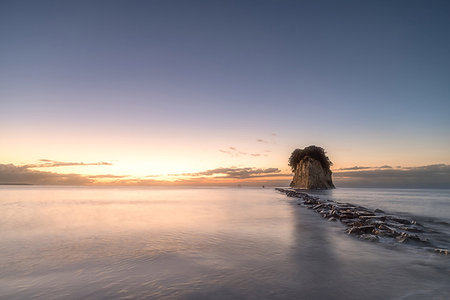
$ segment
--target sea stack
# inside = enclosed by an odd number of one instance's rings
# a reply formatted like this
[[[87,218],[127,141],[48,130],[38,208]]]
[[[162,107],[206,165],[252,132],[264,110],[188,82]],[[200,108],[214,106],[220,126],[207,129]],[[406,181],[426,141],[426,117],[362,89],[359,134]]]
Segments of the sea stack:
[[[302,149],[295,149],[292,153],[289,159],[289,165],[291,166],[294,176],[290,186],[294,188],[305,189],[333,189],[335,187],[332,181],[332,173],[330,169],[332,163],[326,155],[324,149],[320,147],[312,145]]]

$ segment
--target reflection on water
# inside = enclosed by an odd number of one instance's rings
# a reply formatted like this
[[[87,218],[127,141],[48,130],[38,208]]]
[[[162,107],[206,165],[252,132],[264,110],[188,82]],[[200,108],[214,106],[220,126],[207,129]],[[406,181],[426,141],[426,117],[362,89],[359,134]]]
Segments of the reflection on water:
[[[444,299],[449,296],[450,267],[448,258],[432,254],[388,249],[377,244],[362,242],[345,235],[339,224],[326,222],[309,210],[296,206],[294,201],[270,189],[204,188],[200,189],[56,187],[1,187],[0,192],[0,298],[19,299],[35,297],[39,299],[81,299],[180,298],[185,299],[218,298],[279,299],[358,298],[373,299],[403,297],[411,299],[433,296]]]

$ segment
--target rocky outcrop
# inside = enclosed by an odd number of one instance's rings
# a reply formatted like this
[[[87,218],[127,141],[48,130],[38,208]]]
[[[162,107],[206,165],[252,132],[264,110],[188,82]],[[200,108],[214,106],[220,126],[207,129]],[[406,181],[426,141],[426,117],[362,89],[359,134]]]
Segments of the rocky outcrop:
[[[290,186],[294,188],[305,189],[333,189],[335,187],[332,181],[332,174],[330,167],[332,163],[325,154],[325,152],[322,148],[315,146],[310,146],[303,149],[296,149],[292,154],[289,163],[294,173],[294,176]]]
[[[331,172],[330,170],[325,170],[320,163],[320,162],[308,156],[299,162],[294,173],[293,179],[291,183],[291,187],[303,189],[331,189],[335,188],[334,184],[332,183]]]
[[[350,235],[356,236],[360,239],[374,242],[382,240],[388,242],[405,243],[423,247],[440,254],[448,255],[449,250],[437,247],[426,238],[436,234],[436,232],[423,226],[412,219],[389,214],[379,209],[371,210],[361,206],[327,200],[322,200],[317,197],[312,196],[294,189],[275,188],[280,192],[284,193],[289,197],[293,197],[298,199],[297,204],[304,206],[315,211],[329,221],[340,221],[346,228],[345,232]]]

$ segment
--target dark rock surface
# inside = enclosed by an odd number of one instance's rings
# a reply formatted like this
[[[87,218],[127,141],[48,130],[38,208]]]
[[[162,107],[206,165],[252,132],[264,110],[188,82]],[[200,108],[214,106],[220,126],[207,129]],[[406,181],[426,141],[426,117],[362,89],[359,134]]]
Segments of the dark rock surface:
[[[422,237],[421,233],[429,232],[429,230],[414,220],[393,215],[388,214],[378,209],[373,211],[364,207],[347,203],[343,203],[320,199],[303,192],[298,191],[294,189],[276,188],[277,191],[284,193],[288,196],[297,198],[300,200],[297,204],[314,210],[329,221],[339,221],[346,226],[345,232],[355,236],[362,240],[373,241],[385,240],[411,244],[424,247],[434,251],[437,253],[447,255],[449,250],[436,248],[428,239]]]
[[[305,189],[333,189],[335,187],[332,181],[332,172],[330,168],[332,164],[325,151],[322,147],[313,145],[300,149],[295,149],[292,153],[289,159],[289,164],[294,174],[293,179],[290,186],[294,188]]]
[[[304,189],[330,189],[335,188],[332,182],[331,171],[324,168],[319,161],[314,159],[310,157],[304,157],[298,164],[294,172],[294,176],[291,185],[293,187]]]

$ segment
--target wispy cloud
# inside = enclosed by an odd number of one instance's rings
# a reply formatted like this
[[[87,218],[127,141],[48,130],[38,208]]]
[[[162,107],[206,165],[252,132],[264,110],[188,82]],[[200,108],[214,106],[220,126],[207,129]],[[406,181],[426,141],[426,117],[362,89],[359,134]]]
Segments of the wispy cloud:
[[[242,155],[247,155],[248,153],[237,149],[236,147],[228,147],[229,148],[225,150],[221,149],[219,151],[223,153],[225,153],[233,157],[238,157]]]
[[[290,181],[292,174],[276,168],[234,167],[210,169],[200,172],[168,175],[172,178],[168,181],[161,179],[156,175],[152,175],[153,178],[133,178],[126,175],[104,174],[93,175],[67,174],[37,170],[28,165],[18,166],[11,164],[0,164],[0,184],[72,185],[87,185],[98,184],[121,185],[175,185],[186,184],[190,185],[233,184],[244,182],[248,184],[285,185]],[[333,179],[338,187],[381,187],[404,188],[450,188],[450,165],[444,164],[436,164],[424,166],[395,168],[389,166],[373,167],[358,167],[342,168],[341,171],[337,170],[333,173]],[[46,163],[53,163],[53,160]]]
[[[96,178],[111,179],[120,178],[124,178],[131,177],[128,175],[121,175],[105,174],[102,174],[98,175],[89,175],[86,177],[91,178]]]
[[[343,171],[358,170],[371,169],[371,167],[353,166],[355,167],[349,167],[336,169],[339,171]]]
[[[267,182],[258,181],[258,184],[268,184],[274,178],[282,178],[291,175],[281,173],[280,169],[276,168],[259,168],[247,167],[241,168],[237,167],[223,168],[217,168],[195,173],[173,174],[172,176],[173,180],[167,180],[159,179],[157,175],[147,176],[152,178],[134,178],[128,175],[100,174],[95,175],[67,174],[54,172],[35,170],[30,165],[18,166],[11,164],[0,164],[0,184],[24,184],[47,185],[91,185],[95,184],[108,185],[174,185],[187,184],[191,185],[200,184],[225,184],[238,181],[243,180],[249,183],[251,179],[267,178]]]
[[[258,169],[258,168],[247,167],[243,168],[232,167],[230,168],[218,168],[204,171],[195,173],[173,174],[176,176],[187,176],[191,177],[212,176],[216,178],[244,179],[251,178],[287,176],[291,174],[280,174],[281,170],[277,168]]]
[[[106,162],[94,162],[90,163],[78,162],[67,162],[57,161],[45,159],[41,159],[39,163],[33,164],[24,165],[24,167],[29,168],[47,168],[51,167],[72,166],[84,166],[103,165],[112,165],[112,163]]]
[[[87,177],[77,174],[63,174],[51,172],[45,172],[41,171],[31,170],[26,166],[16,166],[12,164],[0,164],[0,184],[32,184],[55,185],[80,185],[89,184],[93,182],[93,180]]]
[[[259,143],[270,144],[276,144],[276,140],[277,134],[275,133],[270,133],[272,134],[268,135],[268,138],[259,138],[255,140]]]
[[[269,156],[265,153],[251,153],[240,150],[235,147],[230,146],[228,149],[219,149],[219,153],[220,152],[230,155],[232,157],[237,157],[246,156],[248,155],[256,157],[261,156]]]
[[[0,184],[25,184],[48,185],[82,185],[95,183],[95,179],[115,179],[129,177],[124,175],[103,174],[93,175],[84,175],[73,173],[63,173],[35,170],[35,168],[45,168],[65,166],[78,166],[101,165],[111,165],[111,163],[103,162],[90,163],[76,162],[64,162],[45,159],[41,159],[38,163],[19,166],[12,164],[0,164]]]
[[[450,165],[442,164],[413,167],[395,168],[388,166],[383,166],[376,169],[336,172],[333,175],[333,179],[336,183],[337,186],[346,187],[381,187],[404,188],[450,188]]]
[[[336,171],[345,171],[360,170],[377,169],[392,169],[392,167],[387,165],[383,165],[385,166],[375,167],[370,167],[358,166],[342,168],[337,169]]]

